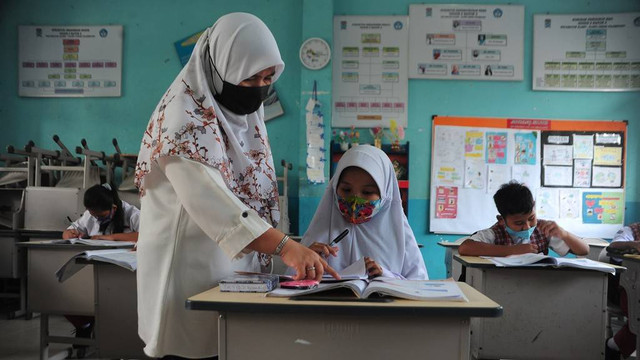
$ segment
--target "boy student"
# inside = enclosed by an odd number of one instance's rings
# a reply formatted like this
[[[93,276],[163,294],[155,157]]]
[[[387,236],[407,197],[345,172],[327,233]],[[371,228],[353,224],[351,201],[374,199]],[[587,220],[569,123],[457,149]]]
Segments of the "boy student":
[[[550,246],[557,253],[562,256],[566,255],[569,251],[577,255],[587,255],[589,249],[588,245],[579,238],[562,228],[556,222],[536,219],[535,202],[529,189],[522,184],[512,181],[501,186],[494,196],[494,201],[498,210],[497,223],[487,229],[481,230],[473,234],[461,244],[458,250],[460,255],[481,256],[498,256],[502,257],[516,254],[535,253],[542,253],[547,254]]]

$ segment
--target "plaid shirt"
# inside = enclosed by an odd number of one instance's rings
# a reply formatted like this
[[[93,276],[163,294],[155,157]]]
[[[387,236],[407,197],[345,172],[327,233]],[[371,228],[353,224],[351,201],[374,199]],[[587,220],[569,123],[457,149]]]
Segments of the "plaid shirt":
[[[495,241],[493,242],[497,245],[514,245],[513,241],[511,237],[507,232],[505,226],[497,223],[490,228],[493,232],[495,236]],[[537,245],[539,252],[546,254],[548,254],[550,239],[541,233],[536,226],[530,238],[530,243]],[[538,220],[538,225],[543,224],[546,220]]]
[[[640,222],[639,222],[629,225],[629,226],[632,231],[634,241],[640,241]]]

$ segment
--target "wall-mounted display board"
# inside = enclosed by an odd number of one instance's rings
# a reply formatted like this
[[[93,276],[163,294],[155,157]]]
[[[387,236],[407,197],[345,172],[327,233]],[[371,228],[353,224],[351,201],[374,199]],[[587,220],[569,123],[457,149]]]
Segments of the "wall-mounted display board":
[[[439,233],[466,234],[489,227],[496,222],[497,211],[492,197],[502,184],[513,180],[526,184],[531,190],[536,200],[536,210],[539,218],[556,221],[567,230],[580,236],[611,238],[623,224],[624,214],[625,152],[627,121],[595,121],[455,117],[437,116],[433,119],[430,197],[430,231]]]
[[[41,97],[116,97],[121,95],[123,26],[105,26],[59,25],[57,26],[19,26],[18,35],[18,92],[20,96]]]
[[[572,91],[640,91],[640,16],[640,12],[633,13],[593,14],[549,15],[540,14],[534,16],[533,81],[533,90]]]
[[[524,6],[518,5],[434,4],[411,4],[409,12],[410,25],[409,36],[409,78],[484,80],[496,80],[511,81],[523,79]]]
[[[406,16],[335,16],[334,20],[333,59],[333,102],[332,127],[389,127],[393,118],[399,126],[407,127],[407,110],[408,88],[407,59],[408,29]]]

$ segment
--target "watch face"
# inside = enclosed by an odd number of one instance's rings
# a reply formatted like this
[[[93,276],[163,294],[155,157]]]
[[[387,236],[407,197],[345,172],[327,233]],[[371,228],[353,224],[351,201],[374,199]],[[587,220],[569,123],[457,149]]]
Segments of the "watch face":
[[[303,65],[308,68],[313,70],[320,69],[327,65],[331,56],[330,48],[327,42],[319,38],[310,38],[303,43],[300,49],[300,59]]]

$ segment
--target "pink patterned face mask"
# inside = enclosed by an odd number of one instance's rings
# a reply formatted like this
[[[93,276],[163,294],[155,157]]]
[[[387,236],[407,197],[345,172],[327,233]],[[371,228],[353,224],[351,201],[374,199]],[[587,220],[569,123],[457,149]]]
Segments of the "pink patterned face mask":
[[[379,211],[381,203],[381,199],[373,200],[373,201],[364,199],[356,196],[352,196],[345,198],[338,196],[337,199],[339,209],[343,217],[349,222],[355,224],[360,224],[368,221]]]

